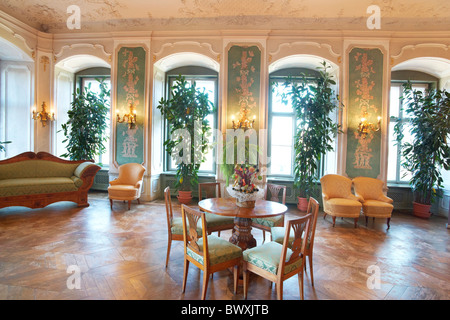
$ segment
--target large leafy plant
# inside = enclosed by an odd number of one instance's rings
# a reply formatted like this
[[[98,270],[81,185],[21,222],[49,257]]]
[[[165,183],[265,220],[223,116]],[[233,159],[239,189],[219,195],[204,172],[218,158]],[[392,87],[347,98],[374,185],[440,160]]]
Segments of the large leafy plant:
[[[69,120],[61,126],[66,138],[62,143],[67,143],[67,152],[60,156],[74,160],[90,160],[105,152],[106,149],[104,144],[108,138],[105,134],[109,110],[110,98],[110,91],[107,86],[105,81],[99,79],[100,93],[98,94],[93,93],[89,84],[82,92],[78,87],[74,94],[74,98],[71,104],[71,108],[68,112]]]
[[[326,153],[333,150],[334,146],[334,139],[340,131],[340,127],[331,117],[332,113],[341,106],[332,86],[336,84],[328,71],[329,67],[324,61],[318,69],[318,76],[312,77],[302,74],[299,78],[290,77],[285,81],[283,85],[286,89],[282,95],[282,99],[285,103],[290,102],[295,113],[296,117],[296,133],[294,139],[294,185],[299,191],[301,197],[307,198],[316,193],[318,177],[319,164]]]
[[[175,158],[177,167],[175,189],[186,191],[196,187],[198,183],[198,173],[201,163],[205,161],[205,154],[211,149],[208,141],[211,131],[208,121],[206,117],[213,111],[214,107],[206,92],[197,88],[195,82],[191,83],[187,81],[184,76],[179,75],[171,88],[171,95],[166,99],[162,97],[157,108],[161,111],[167,122],[169,130],[169,137],[164,143],[167,153]],[[184,154],[184,150],[189,150],[188,154]],[[179,134],[181,130],[185,135]]]
[[[403,158],[401,165],[412,174],[410,185],[414,194],[414,201],[418,203],[431,205],[439,195],[436,190],[442,187],[443,180],[441,174],[441,169],[450,170],[450,148],[447,140],[450,136],[450,93],[444,90],[432,89],[423,92],[419,90],[413,90],[411,82],[409,82],[404,84],[403,101],[402,109],[404,114],[408,114],[408,121],[399,121],[394,128],[394,134],[396,135],[397,143],[400,147]],[[404,136],[405,130],[409,130],[411,137],[411,142],[402,142]],[[408,123],[408,128],[404,125]]]

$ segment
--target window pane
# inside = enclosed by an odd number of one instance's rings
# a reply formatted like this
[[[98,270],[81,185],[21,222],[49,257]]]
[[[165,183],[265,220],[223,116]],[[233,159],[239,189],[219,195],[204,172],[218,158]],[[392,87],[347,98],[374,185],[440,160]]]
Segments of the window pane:
[[[398,161],[397,163],[398,153],[398,147],[395,145],[396,143],[394,132],[394,127],[396,123],[392,121],[389,125],[389,148],[388,163],[388,167],[387,180],[392,181],[396,181],[397,179]]]
[[[99,96],[101,92],[100,87],[100,83],[97,79],[93,78],[83,78],[83,86],[82,90],[90,85],[90,91],[97,96]],[[100,155],[95,157],[94,161],[97,163],[107,167],[109,166],[110,156],[110,145],[109,140],[103,143],[106,149],[104,153]],[[109,115],[107,121],[107,126],[105,130],[106,137],[110,137],[110,119]],[[110,90],[111,84],[110,79],[105,79],[104,82],[106,85],[107,90]],[[110,112],[107,113],[110,114]]]
[[[271,141],[272,145],[287,146],[292,147],[293,141],[293,121],[292,117],[273,116],[272,118],[271,137]]]
[[[271,158],[270,171],[271,175],[292,175],[292,147],[280,146],[276,146],[272,145],[271,152]]]
[[[277,112],[290,113],[294,112],[291,104],[289,100],[288,100],[286,104],[282,102],[282,94],[288,92],[289,88],[284,87],[283,85],[279,83],[278,86],[273,86],[274,90],[272,94],[272,112]]]
[[[401,85],[394,85],[391,87],[390,98],[390,116],[398,117],[399,115],[400,96],[401,92]]]
[[[205,162],[203,162],[200,166],[200,171],[207,171],[209,172],[214,171],[214,149],[209,147],[208,151],[205,156]],[[213,146],[213,138],[212,131],[214,124],[214,114],[211,114],[206,117],[209,123],[209,127],[211,128],[210,135],[209,137],[206,137],[208,141],[209,146]]]
[[[404,132],[403,130],[404,138],[402,139],[402,143],[409,142],[407,143],[412,143],[413,140],[411,134],[410,135],[411,125],[407,124],[405,124],[404,127]],[[400,181],[406,182],[410,181],[411,177],[412,177],[411,173],[402,167],[400,169]],[[403,157],[402,157],[401,158],[402,163],[404,159]]]

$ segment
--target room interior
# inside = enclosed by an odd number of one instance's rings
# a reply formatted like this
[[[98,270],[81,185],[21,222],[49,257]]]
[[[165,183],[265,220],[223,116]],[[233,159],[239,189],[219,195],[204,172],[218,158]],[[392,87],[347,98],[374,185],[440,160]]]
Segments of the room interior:
[[[338,175],[350,179],[362,177],[381,180],[383,196],[391,199],[393,208],[388,215],[364,214],[362,206],[356,210],[356,218],[345,213],[335,214],[319,193],[319,217],[315,226],[314,279],[305,264],[303,294],[305,300],[446,300],[450,298],[449,253],[450,170],[440,169],[443,181],[440,197],[430,208],[431,217],[424,219],[412,215],[413,197],[409,184],[410,176],[401,166],[402,158],[394,137],[394,126],[402,117],[400,109],[403,84],[410,80],[418,88],[450,89],[450,4],[435,0],[355,1],[273,1],[178,1],[103,1],[5,0],[0,2],[0,143],[5,142],[0,161],[28,152],[44,152],[59,157],[68,151],[63,128],[75,93],[102,78],[110,90],[105,152],[91,160],[97,165],[86,199],[40,198],[36,208],[27,207],[27,200],[0,208],[0,299],[20,300],[25,299],[98,299],[197,300],[203,297],[204,272],[191,265],[183,293],[184,246],[182,241],[168,242],[165,189],[170,186],[174,215],[181,216],[181,207],[176,195],[176,165],[166,151],[164,142],[168,137],[167,121],[158,107],[168,96],[177,76],[182,75],[206,89],[215,108],[208,118],[217,137],[233,128],[235,121],[242,120],[238,86],[243,84],[242,69],[248,64],[246,90],[253,104],[248,118],[272,161],[270,166],[264,166],[264,183],[285,186],[286,213],[282,223],[304,216],[305,212],[297,208],[298,190],[294,185],[294,115],[278,111],[280,103],[275,84],[303,71],[314,75],[324,62],[335,83],[332,87],[341,105],[331,116],[343,131],[332,140],[333,148],[321,159],[318,180],[325,175]],[[276,300],[280,284],[273,286],[263,278],[251,273],[245,297],[242,276],[234,293],[234,273],[224,268],[211,276],[205,296],[207,300]],[[108,193],[111,181],[120,180],[119,167],[135,162],[145,169],[138,180],[142,180],[129,202],[121,188],[113,199]],[[219,167],[220,149],[214,146],[199,170],[198,183],[220,182],[222,197],[228,197],[226,177]],[[300,300],[297,276],[284,281],[283,300]],[[252,233],[258,246],[271,242],[270,229],[254,227]],[[373,124],[369,140],[361,136],[362,118]],[[234,237],[233,225],[214,234],[225,241]],[[74,288],[69,285],[69,268],[74,266],[80,277]],[[380,274],[380,281],[370,286],[374,267]],[[199,191],[194,188],[192,206],[198,209]],[[44,105],[48,120],[37,117]],[[70,175],[77,177],[75,165]],[[168,245],[171,259],[166,260]],[[362,103],[365,98],[371,106]]]

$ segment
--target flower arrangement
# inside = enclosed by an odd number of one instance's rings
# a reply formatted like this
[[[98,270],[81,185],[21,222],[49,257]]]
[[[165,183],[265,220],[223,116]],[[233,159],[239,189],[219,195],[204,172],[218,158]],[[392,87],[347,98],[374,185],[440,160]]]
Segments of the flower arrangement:
[[[259,189],[255,184],[256,180],[262,180],[262,178],[259,174],[259,170],[256,165],[252,166],[246,165],[236,165],[234,170],[235,172],[233,176],[235,180],[233,186],[233,190],[249,194],[260,191]]]
[[[234,173],[233,177],[235,180],[233,185],[228,187],[227,190],[230,195],[236,199],[236,205],[242,207],[254,207],[256,200],[264,197],[264,189],[260,188],[255,184],[258,180],[262,180],[262,178],[259,174],[259,169],[255,166],[250,166],[246,164],[244,165],[236,165],[234,169]]]

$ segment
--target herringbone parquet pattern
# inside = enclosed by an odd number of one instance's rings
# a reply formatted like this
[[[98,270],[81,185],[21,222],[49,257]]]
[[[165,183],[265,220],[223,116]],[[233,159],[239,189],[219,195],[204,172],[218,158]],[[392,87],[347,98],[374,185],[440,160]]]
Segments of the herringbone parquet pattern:
[[[167,242],[166,219],[163,201],[133,204],[129,212],[126,204],[117,203],[112,212],[105,193],[90,194],[90,207],[80,209],[67,202],[53,204],[44,209],[8,208],[0,210],[0,299],[201,299],[201,272],[191,266],[185,295],[181,293],[183,262],[183,248],[181,242],[173,242],[169,268],[164,267]],[[422,220],[406,214],[394,213],[390,230],[386,232],[384,219],[372,222],[365,228],[362,218],[357,229],[353,229],[353,220],[338,219],[334,229],[331,224],[331,219],[324,220],[320,214],[318,221],[314,257],[314,268],[315,287],[311,287],[308,271],[305,278],[305,299],[450,299],[450,232],[445,226],[446,220],[438,217]],[[243,299],[242,286],[235,297],[232,293],[232,274],[226,270],[215,274],[209,285],[207,299]],[[276,300],[275,288],[266,280],[253,275],[250,280],[248,299]],[[284,283],[284,299],[299,299],[298,280],[294,277]],[[370,275],[366,270],[372,264],[380,268],[380,289],[370,289],[366,283]],[[66,282],[72,274],[67,273],[67,268],[73,264],[80,269],[80,289],[69,289]],[[259,245],[262,240],[262,231],[253,229]],[[295,207],[291,207],[287,218],[300,214]],[[230,235],[229,231],[221,233],[221,237],[228,239]],[[174,199],[175,212],[179,212]]]

